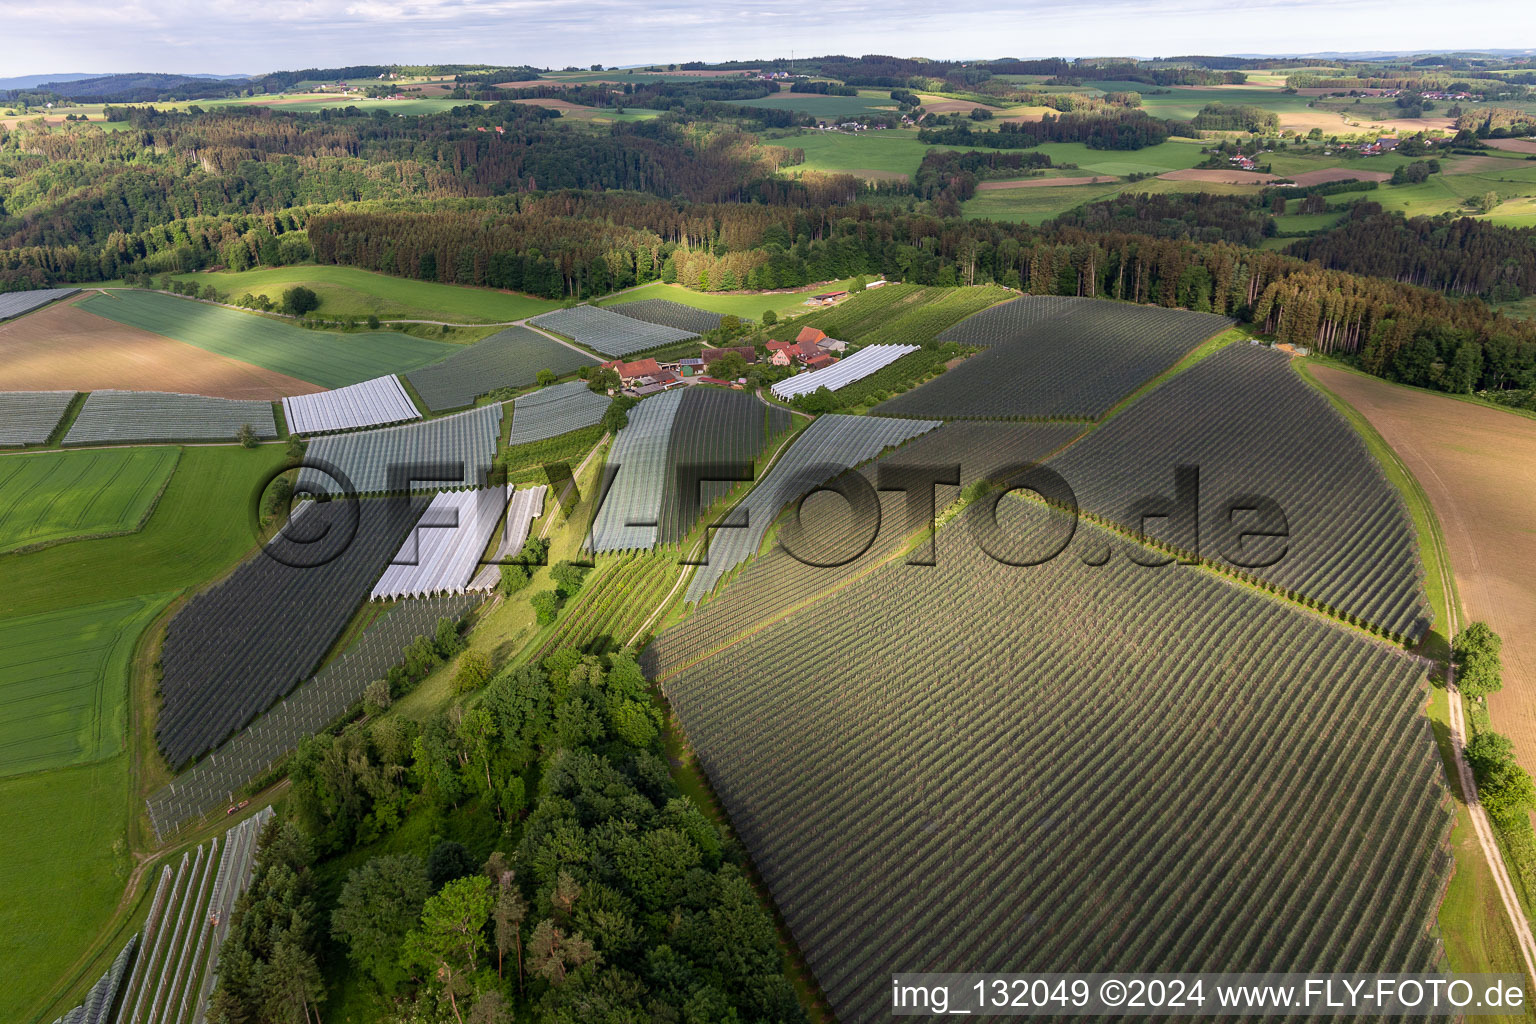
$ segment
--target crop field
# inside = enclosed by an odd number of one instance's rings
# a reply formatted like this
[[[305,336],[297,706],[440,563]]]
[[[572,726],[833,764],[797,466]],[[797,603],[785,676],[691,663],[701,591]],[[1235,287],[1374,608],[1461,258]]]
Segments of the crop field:
[[[1529,472],[1511,472],[1511,467],[1536,466],[1536,422],[1515,414],[1393,384],[1324,365],[1308,367],[1316,380],[1359,412],[1376,430],[1418,480],[1442,528],[1465,621],[1485,620],[1503,639],[1504,688],[1486,698],[1494,727],[1513,740],[1520,764],[1536,770],[1536,645],[1527,626],[1536,619],[1536,536],[1530,529],[1530,505],[1535,489]]]
[[[862,90],[858,96],[841,96],[810,93],[793,93],[783,88],[779,93],[757,99],[740,101],[740,105],[768,109],[793,110],[827,121],[835,121],[857,117],[865,114],[893,112],[898,108],[889,95],[890,90]]]
[[[377,430],[327,435],[311,440],[295,489],[312,494],[386,494],[432,487],[483,486],[495,456],[504,408],[498,403],[446,417]],[[462,474],[435,477],[461,463]],[[430,472],[435,479],[423,479],[421,475]]]
[[[219,355],[236,359],[326,388],[338,388],[385,374],[415,369],[459,351],[457,346],[387,331],[341,334],[307,330],[284,321],[155,292],[122,290],[107,294],[96,294],[78,302],[78,307],[101,317],[162,335]]]
[[[108,758],[120,751],[125,733],[128,662],[140,632],[165,604],[164,597],[144,597],[34,616],[0,620],[0,705],[6,709],[0,724],[0,777],[63,767]]]
[[[321,732],[359,702],[368,684],[384,677],[388,669],[401,662],[403,649],[418,636],[432,634],[440,618],[459,619],[482,598],[474,595],[455,595],[397,602],[363,631],[358,641],[217,749],[217,757],[201,760],[148,798],[149,813],[157,836],[167,840],[186,824],[226,804],[231,796],[295,748],[304,738]]]
[[[0,991],[0,1019],[24,1022],[95,938],[122,898],[129,864],[112,843],[125,832],[130,801],[127,754],[77,767],[0,779],[0,817],[7,825],[0,833],[0,884],[5,886],[6,899],[0,901],[0,961],[10,965],[5,986]]]
[[[604,307],[632,318],[698,335],[719,327],[722,315],[666,299],[638,299]]]
[[[0,392],[0,447],[16,447],[45,444],[66,414],[75,397],[75,391],[41,391],[37,392]]]
[[[81,538],[128,533],[140,529],[175,469],[181,451],[163,447],[10,455],[0,459],[0,553]]]
[[[228,934],[236,902],[248,887],[253,871],[258,835],[275,814],[270,806],[182,856],[174,871],[168,863],[162,868],[144,927],[142,948],[123,986],[121,1016],[125,1021],[139,1020],[163,1022],[204,1019],[216,976],[219,950]]]
[[[648,550],[656,545],[668,474],[669,441],[686,392],[694,389],[683,389],[652,396],[628,411],[628,424],[618,432],[606,458],[604,496],[587,542],[593,552]]]
[[[593,393],[582,380],[547,387],[515,399],[509,444],[520,445],[540,441],[598,424],[612,401],[607,396]]]
[[[985,308],[1015,297],[1016,293],[995,285],[966,288],[929,287],[909,284],[890,284],[851,296],[834,307],[814,313],[769,331],[772,337],[791,341],[803,327],[816,327],[832,337],[861,344],[925,344],[937,338],[946,330]]]
[[[313,672],[399,548],[426,506],[424,500],[399,498],[319,503],[290,521],[279,536],[213,588],[194,597],[169,623],[161,657],[163,706],[155,730],[167,762],[178,768],[245,726]]]
[[[1123,559],[1097,568],[1081,561],[1105,540],[1088,526],[1064,555],[1037,567],[1003,567],[978,549],[963,522],[941,531],[937,566],[889,565],[712,653],[664,633],[653,646],[662,662],[687,666],[659,680],[676,716],[839,1021],[856,1024],[889,1018],[890,974],[914,963],[936,970],[1014,971],[1433,970],[1441,958],[1434,918],[1451,866],[1446,840],[1452,815],[1437,752],[1422,717],[1424,668],[1414,659],[1194,569],[1154,574]],[[1048,511],[1006,500],[999,511],[1007,536],[1051,528]],[[966,892],[1009,893],[1007,900],[952,898]]]
[[[1170,367],[1205,340],[1233,323],[1230,319],[1213,315],[1093,299],[1026,296],[974,315],[943,334],[942,340],[983,347],[987,350],[923,385],[877,406],[880,415],[959,418],[1099,418],[1137,387]]]
[[[702,482],[698,493],[682,494],[677,481],[680,466],[712,464],[743,464],[753,462],[762,452],[767,442],[791,428],[791,413],[779,406],[765,406],[749,393],[706,387],[690,387],[682,392],[682,401],[669,440],[657,538],[660,545],[680,544],[703,512],[728,494],[733,485],[725,482]]]
[[[204,582],[235,563],[257,544],[252,525],[253,493],[285,464],[281,446],[265,446],[252,450],[237,446],[184,448],[164,493],[142,528],[129,534],[96,539],[81,539],[36,550],[0,555],[0,617],[26,615],[152,594],[177,592]]]
[[[772,385],[772,393],[777,397],[785,400],[813,393],[822,388],[837,391],[870,376],[904,356],[920,350],[918,345],[881,344],[868,346],[830,365],[808,373],[802,372]]]
[[[802,525],[814,545],[810,554],[826,556],[820,566],[792,555],[776,542],[745,565],[715,597],[697,606],[684,618],[652,667],[660,674],[674,673],[682,664],[670,659],[711,649],[792,608],[826,594],[898,553],[914,534],[904,494],[894,491],[877,491],[882,511],[873,538],[848,501],[835,495],[813,496],[801,508]],[[908,442],[888,454],[853,471],[876,489],[882,466],[959,467],[959,485],[934,485],[936,515],[958,499],[962,489],[984,480],[1005,481],[1009,469],[1041,462],[1080,435],[1083,427],[1071,424],[1009,423],[953,421]]]
[[[29,291],[0,293],[0,321],[9,319],[23,315],[50,303],[77,293],[79,288],[56,288],[52,289],[38,289]]]
[[[963,215],[968,219],[983,219],[1039,225],[1079,206],[1118,195],[1128,187],[1123,182],[1038,188],[978,191],[974,197],[962,204]]]
[[[558,302],[518,293],[395,277],[351,267],[307,264],[236,272],[226,271],[176,275],[180,280],[213,286],[233,299],[245,294],[266,295],[276,303],[286,289],[298,286],[311,288],[320,300],[317,315],[339,318],[377,316],[383,319],[434,319],[461,322],[497,323],[518,320],[559,307]]]
[[[241,426],[251,426],[257,439],[272,440],[278,436],[272,403],[261,401],[247,401],[160,392],[121,391],[99,391],[90,393],[64,439],[64,446],[128,443],[170,442],[236,442]]]
[[[285,398],[282,404],[289,432],[296,435],[336,432],[392,424],[421,418],[421,414],[397,376],[390,374],[319,394]]]
[[[311,393],[321,389],[316,385],[87,312],[78,300],[56,305],[0,326],[0,350],[5,353],[5,387],[13,389],[87,391],[114,389],[184,392],[239,399],[275,400],[285,395]]]
[[[723,520],[721,529],[710,532],[706,564],[699,566],[690,582],[684,599],[694,603],[709,595],[728,572],[757,553],[773,521],[785,507],[823,482],[884,452],[941,425],[938,421],[904,420],[827,414],[820,417],[800,435],[769,472]]]
[[[1412,522],[1396,491],[1353,428],[1291,369],[1288,356],[1260,346],[1231,345],[1163,384],[1051,462],[1074,489],[1080,506],[1134,530],[1144,495],[1173,495],[1175,466],[1187,465],[1199,468],[1199,521],[1207,526],[1196,534],[1189,523],[1166,518],[1149,522],[1146,534],[1182,552],[1199,554],[1298,596],[1301,600],[1394,636],[1417,640],[1430,623]],[[1234,521],[1225,509],[1238,495],[1257,495],[1277,501],[1290,527],[1284,550],[1259,536],[1240,542],[1221,537],[1215,524]],[[1266,568],[1244,568],[1241,562],[1266,563]],[[1260,518],[1252,528],[1267,528]]]
[[[407,379],[420,397],[434,413],[472,404],[479,396],[504,388],[521,388],[534,384],[539,372],[546,369],[562,376],[598,362],[595,358],[527,328],[511,327],[480,341],[442,361],[409,373]]]
[[[540,658],[562,648],[572,648],[589,653],[604,654],[625,648],[646,623],[653,611],[674,586],[681,571],[675,554],[663,552],[626,554],[599,558],[597,571],[584,587],[576,603],[564,612],[554,631],[539,649]]]
[[[369,593],[370,600],[416,599],[465,592],[476,576],[492,538],[509,505],[510,489],[504,484],[474,490],[437,492]]]
[[[631,318],[609,307],[582,305],[545,314],[528,321],[533,325],[569,338],[595,351],[611,356],[625,356],[696,337],[695,333]]]

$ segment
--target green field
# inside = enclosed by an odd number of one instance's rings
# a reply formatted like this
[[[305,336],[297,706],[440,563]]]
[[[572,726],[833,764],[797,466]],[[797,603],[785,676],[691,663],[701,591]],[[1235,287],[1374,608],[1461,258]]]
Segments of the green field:
[[[128,599],[40,615],[0,620],[0,704],[7,710],[0,722],[0,776],[16,775],[92,762],[121,752],[126,728],[127,674],[133,649],[140,633],[168,600],[159,596]]]
[[[253,450],[230,446],[192,447],[185,449],[165,493],[141,531],[123,536],[72,542],[35,551],[0,555],[0,575],[7,583],[0,591],[0,617],[21,616],[152,594],[169,593],[204,582],[223,571],[255,546],[251,518],[255,489],[286,462],[282,446],[268,445]]]
[[[125,675],[134,646],[144,628],[176,593],[203,584],[223,572],[255,546],[250,513],[256,488],[285,463],[285,451],[278,445],[249,450],[232,446],[185,448],[161,500],[140,532],[65,544],[28,552],[0,555],[0,665],[0,680],[14,686],[28,660],[18,641],[28,632],[57,634],[51,649],[68,652],[48,664],[53,713],[34,716],[43,725],[77,715],[77,748],[99,738],[95,763],[0,779],[0,820],[8,823],[0,842],[0,885],[7,896],[0,904],[0,962],[12,966],[0,1000],[0,1020],[20,1021],[41,1015],[43,997],[68,975],[101,932],[122,896],[129,866],[125,843],[132,803],[129,755],[110,756],[122,736],[128,688],[102,685]],[[117,611],[118,644],[82,643],[79,638],[113,629],[112,609]],[[19,731],[20,718],[13,709],[0,732],[0,742]],[[86,715],[98,708],[97,731],[87,728]],[[84,674],[99,666],[94,692]]]
[[[82,537],[130,532],[139,528],[176,465],[180,450],[167,446],[17,454],[0,457],[0,553]]]
[[[846,289],[853,279],[845,279],[793,292],[784,292],[749,294],[701,293],[674,284],[652,283],[598,301],[596,305],[605,306],[650,299],[663,299],[725,315],[734,315],[744,319],[759,320],[766,309],[772,309],[781,316],[806,310],[804,303],[809,296],[820,292]]]
[[[862,90],[858,96],[840,96],[809,93],[794,93],[783,90],[776,94],[753,100],[742,101],[739,105],[760,108],[793,110],[825,120],[834,120],[870,114],[890,114],[897,112],[897,106],[889,94],[890,90]]]
[[[119,845],[126,831],[130,798],[127,755],[85,766],[0,780],[0,886],[6,897],[0,901],[0,962],[7,965],[6,984],[0,987],[0,1020],[19,1022],[37,1018],[42,1000],[95,941],[121,899],[129,868],[127,852]]]
[[[279,300],[284,289],[300,285],[313,289],[322,302],[316,314],[325,317],[365,317],[371,314],[384,319],[434,319],[476,323],[496,323],[523,319],[559,307],[559,302],[516,293],[398,278],[350,267],[318,265],[299,265],[239,272],[220,272],[177,275],[180,280],[213,285],[234,300],[247,293]]]
[[[154,292],[129,290],[90,296],[77,305],[94,314],[172,338],[209,351],[333,389],[386,374],[411,370],[448,356],[460,348],[452,344],[420,339],[395,332],[371,332],[343,334],[309,330],[280,320]]]
[[[1085,203],[1107,198],[1119,193],[1126,188],[1124,182],[1094,185],[1054,186],[977,192],[975,198],[965,202],[962,207],[963,215],[969,219],[989,219],[1038,225],[1062,213]]]

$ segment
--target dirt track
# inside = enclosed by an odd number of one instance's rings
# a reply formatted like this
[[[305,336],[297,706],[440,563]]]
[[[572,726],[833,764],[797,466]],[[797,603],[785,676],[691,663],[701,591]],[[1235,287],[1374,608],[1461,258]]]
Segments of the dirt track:
[[[0,390],[91,390],[106,389],[171,391],[229,398],[268,400],[326,390],[313,384],[100,317],[76,307],[72,299],[0,325]]]

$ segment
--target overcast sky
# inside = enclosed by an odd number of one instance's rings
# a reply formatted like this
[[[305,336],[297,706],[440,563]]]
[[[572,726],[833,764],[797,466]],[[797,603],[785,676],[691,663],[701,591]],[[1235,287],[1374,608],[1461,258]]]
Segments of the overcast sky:
[[[39,73],[155,71],[231,74],[356,64],[450,62],[551,66],[766,58],[787,54],[870,53],[954,58],[1254,53],[1536,46],[1536,6],[1525,0],[1238,0],[1033,0],[1012,4],[990,0],[889,0],[877,3],[844,0],[284,0],[0,0],[0,78]]]

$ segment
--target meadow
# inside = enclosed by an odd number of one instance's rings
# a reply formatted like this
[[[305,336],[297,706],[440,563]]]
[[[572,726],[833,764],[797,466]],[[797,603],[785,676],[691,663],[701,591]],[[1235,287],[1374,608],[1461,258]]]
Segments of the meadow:
[[[890,90],[861,90],[857,96],[841,96],[810,93],[793,93],[785,89],[778,93],[758,99],[742,101],[742,106],[772,109],[785,109],[804,113],[823,120],[835,120],[879,113],[894,113],[898,107],[890,97]]]
[[[154,292],[125,290],[90,296],[78,306],[98,316],[163,335],[217,354],[240,360],[328,388],[337,388],[387,374],[419,368],[460,350],[458,345],[421,339],[395,332],[370,332],[343,334],[308,330],[280,320]]]
[[[176,466],[180,451],[173,447],[144,447],[17,454],[0,458],[0,553],[82,537],[131,532],[140,527]]]
[[[594,305],[606,306],[651,299],[664,299],[716,313],[757,321],[770,308],[780,317],[806,310],[804,303],[810,295],[849,288],[853,279],[842,279],[793,291],[750,294],[706,293],[696,292],[678,285],[658,282],[638,287],[598,301]]]
[[[7,897],[0,901],[0,961],[8,965],[6,986],[0,987],[0,1018],[9,1021],[47,1021],[39,1004],[96,939],[121,899],[131,866],[124,841],[131,799],[128,755],[82,766],[0,780],[0,855],[0,884]]]
[[[0,620],[0,700],[7,712],[0,724],[0,776],[19,775],[92,762],[121,752],[126,730],[129,662],[138,636],[167,602],[163,595],[127,599],[34,616]]]
[[[8,583],[0,594],[0,644],[9,652],[11,636],[55,634],[76,638],[109,630],[116,615],[117,641],[90,654],[61,645],[60,665],[49,664],[50,694],[58,699],[39,722],[65,723],[72,712],[80,741],[74,755],[60,745],[54,759],[102,757],[92,763],[0,779],[0,884],[7,896],[0,904],[0,962],[15,965],[0,996],[0,1020],[50,1019],[39,1004],[98,937],[121,900],[130,867],[125,838],[131,818],[143,807],[131,796],[135,768],[130,754],[113,754],[121,739],[128,696],[126,675],[135,644],[146,626],[177,593],[201,585],[220,574],[254,547],[252,509],[257,487],[285,464],[283,447],[270,445],[253,450],[227,446],[184,449],[161,500],[140,531],[126,535],[61,544],[35,551],[0,555],[0,576]],[[24,657],[0,654],[0,678],[15,685]],[[73,677],[74,700],[57,690],[57,680]],[[6,732],[18,732],[8,719]]]
[[[371,314],[383,319],[448,319],[472,323],[498,323],[523,319],[558,307],[558,302],[517,293],[393,277],[351,267],[320,265],[298,265],[237,272],[215,272],[177,275],[180,280],[213,286],[235,299],[244,294],[266,295],[276,303],[284,290],[300,285],[312,289],[320,299],[317,316],[365,318]]]
[[[20,616],[151,594],[171,592],[198,585],[218,574],[254,547],[253,512],[257,489],[287,462],[283,446],[267,445],[252,450],[231,446],[186,447],[155,511],[139,531],[121,536],[72,542],[34,551],[0,555],[0,574],[8,583],[0,592],[0,617]]]

